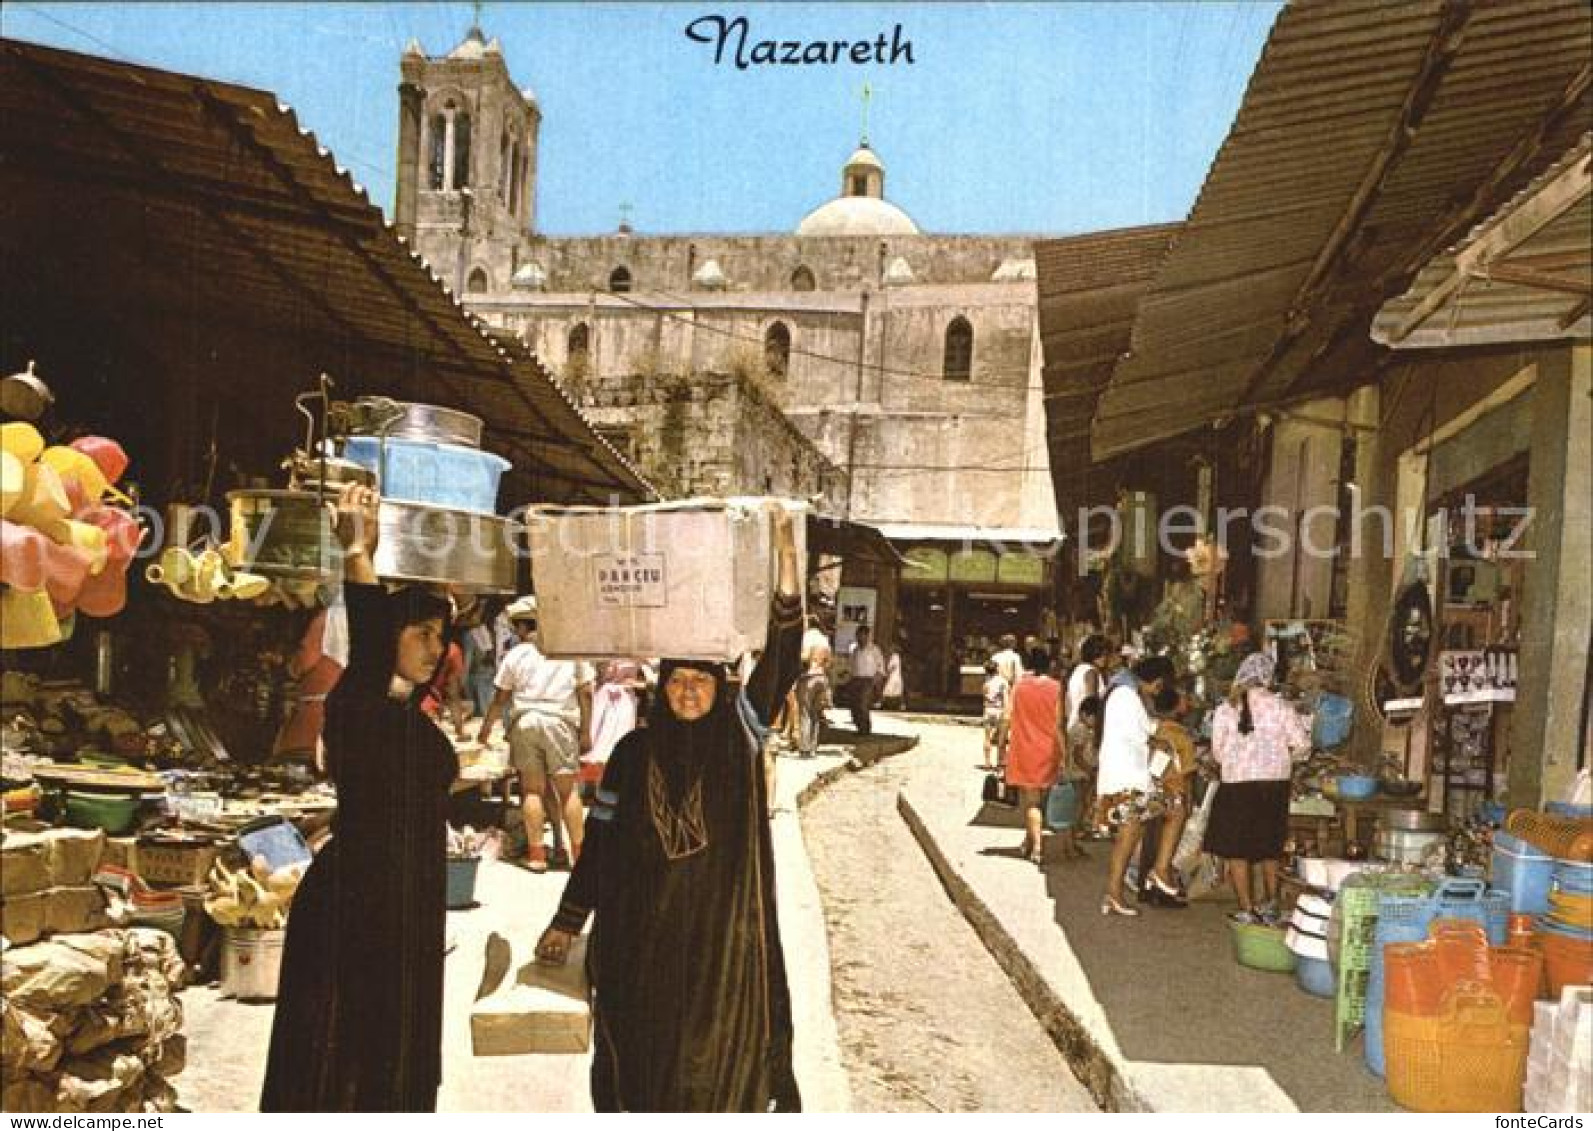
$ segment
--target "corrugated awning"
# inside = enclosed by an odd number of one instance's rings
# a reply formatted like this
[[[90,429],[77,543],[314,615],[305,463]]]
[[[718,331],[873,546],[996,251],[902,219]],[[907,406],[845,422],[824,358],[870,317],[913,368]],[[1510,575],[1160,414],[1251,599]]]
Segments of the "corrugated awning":
[[[844,558],[861,558],[889,568],[899,568],[908,563],[877,527],[834,516],[815,514],[809,517],[807,525],[808,550],[831,554]]]
[[[1373,324],[1373,339],[1394,349],[1427,348],[1593,337],[1593,144],[1593,135],[1588,135],[1558,163],[1455,246],[1428,263],[1408,292],[1384,305]]]
[[[1383,302],[1404,290],[1424,264],[1567,151],[1589,127],[1592,21],[1586,0],[1550,0],[1505,4],[1436,0],[1389,4],[1376,0],[1304,0],[1283,9],[1196,204],[1139,308],[1127,358],[1117,365],[1095,412],[1091,449],[1100,460],[1245,410],[1343,391],[1374,376],[1387,356],[1368,336],[1372,318]]]
[[[7,352],[35,358],[58,386],[86,379],[101,348],[124,382],[138,379],[156,412],[172,402],[160,383],[180,378],[211,398],[239,448],[255,455],[300,433],[291,400],[324,370],[334,375],[338,396],[378,393],[465,409],[488,423],[484,445],[513,460],[505,501],[635,501],[656,496],[649,484],[597,435],[529,351],[517,343],[497,342],[397,235],[365,193],[269,92],[7,40],[0,42],[0,178]],[[77,407],[121,393],[112,377],[80,392]]]
[[[1044,358],[1043,383],[1051,471],[1058,512],[1065,515],[1088,502],[1091,461],[1089,433],[1097,403],[1128,343],[1137,309],[1179,229],[1179,224],[1160,224],[1036,242],[1037,289],[1041,340]]]

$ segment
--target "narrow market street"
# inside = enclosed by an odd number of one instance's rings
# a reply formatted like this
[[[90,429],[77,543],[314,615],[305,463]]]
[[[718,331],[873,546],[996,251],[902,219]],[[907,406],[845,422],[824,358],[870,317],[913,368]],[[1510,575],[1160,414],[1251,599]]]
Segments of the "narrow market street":
[[[1080,1112],[1099,1110],[1002,971],[947,896],[897,810],[897,791],[922,762],[917,748],[838,779],[810,802],[802,814],[803,831],[824,902],[831,954],[835,1013],[856,1112],[924,1111]],[[968,750],[976,751],[978,730],[935,725],[934,735],[974,740]]]

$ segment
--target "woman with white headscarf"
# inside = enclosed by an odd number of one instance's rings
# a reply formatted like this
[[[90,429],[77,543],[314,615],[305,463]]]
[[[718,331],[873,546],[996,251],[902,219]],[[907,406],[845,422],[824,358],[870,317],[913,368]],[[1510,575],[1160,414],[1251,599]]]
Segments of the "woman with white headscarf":
[[[1269,689],[1276,665],[1270,656],[1259,651],[1247,657],[1238,670],[1227,701],[1215,708],[1212,725],[1212,753],[1221,770],[1221,784],[1214,800],[1204,841],[1204,850],[1224,859],[1240,905],[1233,918],[1244,923],[1269,922],[1276,918],[1277,870],[1287,836],[1292,757],[1309,748],[1309,736],[1301,718],[1288,703]],[[1264,903],[1253,905],[1251,865],[1260,864]]]

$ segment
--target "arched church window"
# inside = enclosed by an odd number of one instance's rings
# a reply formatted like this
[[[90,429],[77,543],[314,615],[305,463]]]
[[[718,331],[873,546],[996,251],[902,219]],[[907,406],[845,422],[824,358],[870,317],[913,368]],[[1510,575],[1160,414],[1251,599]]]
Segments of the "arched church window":
[[[483,268],[477,267],[469,274],[466,287],[467,293],[478,294],[487,292],[489,288],[489,277]]]
[[[783,378],[788,372],[791,347],[791,336],[789,328],[782,322],[777,322],[771,324],[765,332],[764,339],[765,365],[770,375]]]
[[[630,271],[625,266],[618,266],[611,272],[608,282],[608,290],[614,293],[622,293],[632,291],[632,277]]]
[[[814,291],[816,287],[816,279],[814,273],[807,266],[803,265],[797,267],[792,274],[790,282],[791,288],[795,291]]]
[[[945,335],[943,373],[944,379],[966,381],[970,379],[973,348],[973,328],[966,318],[958,316],[948,325]]]
[[[454,123],[455,138],[454,145],[454,166],[452,187],[455,191],[470,186],[471,119],[467,112],[461,111],[455,114]]]
[[[446,117],[440,113],[431,117],[428,141],[427,182],[431,191],[442,191],[444,186],[447,122]]]

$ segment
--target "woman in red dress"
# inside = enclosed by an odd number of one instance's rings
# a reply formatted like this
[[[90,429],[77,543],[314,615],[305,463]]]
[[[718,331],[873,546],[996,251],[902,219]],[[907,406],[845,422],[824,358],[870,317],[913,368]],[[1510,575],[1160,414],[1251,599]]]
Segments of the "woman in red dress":
[[[1013,688],[1005,782],[1019,791],[1019,804],[1025,819],[1025,836],[1020,851],[1025,858],[1043,867],[1043,809],[1046,793],[1058,779],[1065,752],[1063,701],[1059,682],[1049,676],[1050,657],[1046,649],[1032,648],[1025,659],[1026,671]]]

